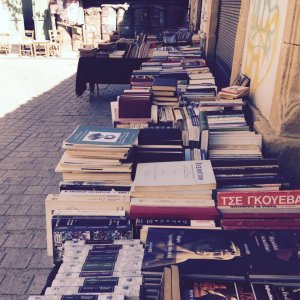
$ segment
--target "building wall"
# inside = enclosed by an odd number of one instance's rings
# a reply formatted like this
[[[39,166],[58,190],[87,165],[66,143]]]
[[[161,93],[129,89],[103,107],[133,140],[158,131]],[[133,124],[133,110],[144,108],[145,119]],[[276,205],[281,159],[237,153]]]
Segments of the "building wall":
[[[266,119],[269,119],[271,110],[275,87],[275,83],[278,69],[280,53],[282,45],[288,2],[285,0],[251,0],[250,5],[244,50],[241,72],[251,78],[250,96],[254,104],[261,112]]]

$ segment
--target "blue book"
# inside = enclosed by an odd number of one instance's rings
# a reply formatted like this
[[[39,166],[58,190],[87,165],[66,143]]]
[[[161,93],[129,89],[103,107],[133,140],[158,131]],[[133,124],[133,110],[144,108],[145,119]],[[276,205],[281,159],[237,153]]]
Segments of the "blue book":
[[[85,148],[92,147],[119,148],[126,147],[130,147],[136,144],[138,139],[139,130],[137,129],[111,128],[107,128],[99,126],[85,126],[79,125],[71,135],[65,140],[63,144],[63,148],[72,148],[76,147]]]

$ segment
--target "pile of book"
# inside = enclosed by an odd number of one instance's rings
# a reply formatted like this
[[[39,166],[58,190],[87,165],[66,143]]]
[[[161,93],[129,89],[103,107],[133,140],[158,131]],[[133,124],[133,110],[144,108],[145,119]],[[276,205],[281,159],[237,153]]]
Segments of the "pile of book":
[[[248,95],[249,91],[249,87],[236,85],[232,85],[232,86],[227,87],[220,89],[222,90],[218,93],[218,97],[220,98],[229,99],[234,99],[243,97]]]
[[[114,299],[118,300],[129,299],[146,299],[151,296],[151,299],[160,299],[162,283],[162,275],[142,275],[141,271],[144,249],[139,240],[119,235],[119,231],[113,229],[117,226],[109,222],[109,229],[113,234],[107,238],[107,231],[104,229],[97,231],[97,226],[92,226],[91,239],[86,238],[87,232],[83,232],[82,236],[86,235],[83,239],[78,238],[78,233],[74,232],[75,237],[71,240],[68,235],[64,242],[63,261],[50,285],[45,290],[45,296],[40,296],[40,298],[35,298],[38,296],[32,296],[28,299],[56,299],[55,296],[59,299]],[[102,223],[108,220],[108,216],[106,219],[102,219]],[[124,219],[119,219],[119,221],[127,221]],[[109,221],[115,221],[118,219],[112,219]],[[83,223],[84,227],[88,225]]]
[[[150,56],[151,54],[152,49],[156,47],[157,45],[157,40],[152,36],[151,35],[149,39],[147,35],[148,34],[142,34],[138,36],[134,42],[128,44],[128,46],[125,51],[124,56],[126,58],[146,58]]]
[[[218,215],[212,195],[212,191],[216,186],[215,179],[210,161],[183,161],[150,163],[144,163],[138,164],[131,194],[130,215],[131,219],[152,217],[159,218],[184,218],[202,220],[214,220]]]
[[[157,105],[164,106],[178,106],[179,96],[177,92],[177,79],[175,78],[166,78],[158,77],[154,79],[153,84],[151,90],[153,100],[152,102]]]
[[[137,140],[139,131],[135,129],[110,128],[106,128],[99,126],[79,126],[74,131],[63,143],[63,148],[65,151],[55,170],[57,172],[62,173],[63,181],[99,181],[113,183],[131,183],[131,168],[132,164],[130,158],[133,146],[137,144]]]
[[[148,128],[152,124],[156,124],[158,119],[158,109],[156,105],[151,105],[151,116],[148,118],[139,118],[135,117],[129,118],[120,118],[119,115],[119,109],[118,102],[116,101],[112,101],[111,103],[112,127],[119,128],[130,128],[137,129]]]
[[[94,57],[95,55],[95,51],[98,49],[94,48],[80,48],[78,49],[79,51],[79,56],[82,57]]]
[[[150,125],[149,129],[141,129],[139,135],[139,144],[136,148],[134,155],[134,161],[136,164],[150,162],[159,162],[176,161],[180,161],[184,160],[184,154],[181,131],[179,129],[171,128],[161,128]]]

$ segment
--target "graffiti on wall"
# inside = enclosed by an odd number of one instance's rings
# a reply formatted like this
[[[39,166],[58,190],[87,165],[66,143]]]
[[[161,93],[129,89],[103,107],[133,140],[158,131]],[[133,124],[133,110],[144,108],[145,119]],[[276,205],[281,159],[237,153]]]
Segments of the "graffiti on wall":
[[[259,85],[260,85],[269,74],[276,56],[276,50],[279,40],[280,24],[280,11],[278,3],[278,0],[252,0],[252,8],[249,16],[250,20],[250,24],[248,26],[248,32],[245,45],[245,53],[243,65],[244,73],[248,75],[251,79],[251,92],[254,93]]]

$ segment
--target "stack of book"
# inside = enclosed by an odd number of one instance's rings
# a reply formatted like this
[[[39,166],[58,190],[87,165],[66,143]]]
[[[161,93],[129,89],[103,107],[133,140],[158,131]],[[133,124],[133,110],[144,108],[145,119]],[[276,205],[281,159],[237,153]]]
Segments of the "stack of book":
[[[131,181],[131,169],[132,163],[130,160],[130,156],[133,146],[137,144],[139,130],[135,129],[109,128],[104,128],[100,126],[78,126],[75,130],[63,143],[63,148],[65,152],[57,166],[55,171],[61,173],[64,181],[103,181],[113,183],[120,182],[129,184]]]
[[[216,186],[215,179],[210,161],[182,161],[138,164],[131,194],[132,196],[130,207],[130,215],[132,219],[153,217],[158,218],[180,218],[214,220],[218,214],[215,207],[215,203],[212,199],[212,191]]]
[[[79,48],[79,56],[82,57],[94,57],[95,55],[95,51],[98,49],[94,48]]]
[[[267,158],[225,158],[220,159],[213,159],[211,160],[217,183],[217,191],[239,191],[237,190],[253,191],[260,190],[275,191],[288,186],[281,175],[277,159]]]
[[[45,289],[45,295],[37,299],[57,299],[84,299],[109,299],[113,300],[136,299],[145,299],[151,295],[156,295],[152,299],[160,299],[162,283],[162,276],[158,274],[145,276],[141,275],[141,268],[144,250],[142,245],[139,240],[125,239],[115,239],[114,241],[101,243],[95,240],[89,242],[81,240],[65,240],[64,247],[63,262],[60,266],[55,277],[52,281],[50,286]],[[96,234],[101,238],[101,231]],[[36,299],[34,295],[30,299]]]
[[[219,192],[217,196],[217,206],[222,215],[221,223],[223,228],[228,230],[237,229],[300,229],[300,190],[264,191],[256,191],[250,190],[246,192],[244,191]]]
[[[53,255],[54,265],[63,262],[75,263],[76,259],[69,260],[71,258],[65,259],[65,241],[80,242],[87,244],[107,244],[112,243],[116,240],[133,239],[133,227],[125,211],[105,211],[101,210],[85,211],[79,210],[75,211],[69,210],[58,210],[53,213],[51,220],[53,247]],[[80,263],[82,258],[77,258]]]
[[[175,78],[160,78],[160,77],[154,79],[151,91],[153,98],[153,104],[159,105],[162,106],[178,106],[179,97],[177,93],[177,79]]]
[[[151,114],[150,118],[139,118],[135,117],[127,118],[120,118],[119,115],[119,106],[117,101],[112,101],[111,103],[112,127],[119,128],[129,128],[138,129],[147,128],[152,124],[156,124],[158,121],[158,109],[156,105],[151,105]]]
[[[150,90],[152,86],[154,78],[153,76],[149,75],[141,75],[137,74],[135,75],[131,75],[130,82],[130,87],[133,89],[141,89]],[[134,70],[133,73],[135,72]]]
[[[157,46],[157,41],[152,39],[154,38],[152,37],[149,38],[151,39],[147,39],[147,35],[146,34],[142,34],[138,36],[134,42],[128,44],[128,45],[125,51],[124,56],[126,58],[146,58],[150,56],[151,50]]]
[[[120,119],[124,118],[139,119],[151,119],[151,95],[150,91],[142,89],[131,89],[129,90],[124,90],[122,94],[117,98],[118,108],[118,115]]]
[[[236,85],[231,85],[233,86],[226,87],[221,89],[221,90],[218,94],[218,96],[219,98],[232,99],[240,98],[248,95],[249,91],[249,87],[242,86]]]
[[[140,163],[153,162],[180,161],[184,160],[184,154],[182,139],[182,135],[180,129],[168,128],[161,128],[151,127],[147,129],[141,129],[139,135],[139,144],[136,149],[134,156],[134,160],[136,164]]]

